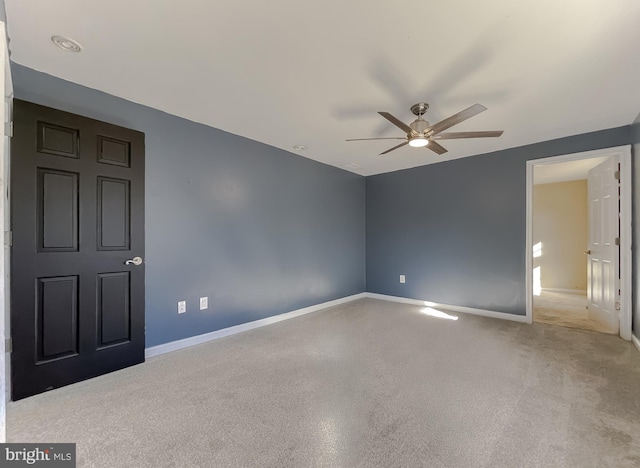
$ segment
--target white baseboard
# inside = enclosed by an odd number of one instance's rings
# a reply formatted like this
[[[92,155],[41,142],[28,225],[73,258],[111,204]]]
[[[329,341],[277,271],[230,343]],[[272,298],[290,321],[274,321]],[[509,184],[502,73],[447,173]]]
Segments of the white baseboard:
[[[289,319],[321,310],[366,297],[366,293],[361,293],[349,296],[285,313],[246,323],[207,333],[150,347],[145,349],[145,358],[149,358],[180,349],[203,343],[227,336],[257,328]]]
[[[571,289],[557,288],[542,288],[543,291],[553,292],[564,293],[580,295],[585,295],[586,297],[587,291],[585,290]]]
[[[640,350],[640,341],[636,336],[632,334],[631,338],[633,342],[638,350],[639,352]]]
[[[516,315],[507,313],[474,308],[444,304],[395,296],[392,296],[366,292],[365,297],[370,298],[421,306],[439,308],[462,313],[476,315],[513,321],[527,323],[528,318],[524,315]]]
[[[528,317],[501,312],[439,303],[367,292],[346,297],[285,313],[207,333],[147,348],[144,357],[149,358],[227,336],[261,327],[342,304],[362,298],[370,298],[421,306],[434,307],[462,313],[526,323]]]

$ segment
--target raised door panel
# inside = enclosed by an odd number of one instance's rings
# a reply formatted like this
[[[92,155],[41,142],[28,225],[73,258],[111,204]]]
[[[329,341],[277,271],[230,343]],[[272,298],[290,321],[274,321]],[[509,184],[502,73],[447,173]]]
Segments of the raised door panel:
[[[127,271],[123,272],[99,274],[98,277],[98,337],[98,347],[110,346],[130,341],[131,321],[130,296],[130,275]]]
[[[97,214],[98,224],[97,228],[98,250],[130,250],[130,182],[126,180],[98,177],[97,182],[98,195],[97,193],[98,207]]]
[[[36,306],[37,321],[36,326],[37,363],[41,363],[72,356],[78,355],[78,276],[67,276],[65,277],[37,278],[36,295],[37,299]]]
[[[41,153],[73,158],[79,158],[79,134],[78,130],[57,125],[45,122],[38,122],[37,143],[37,151]]]
[[[73,252],[78,250],[78,174],[56,170],[39,168],[37,172],[37,189],[38,195],[37,210],[38,252]]]
[[[105,164],[118,165],[116,166],[130,167],[130,143],[126,141],[122,141],[117,139],[104,136],[98,136],[98,162]]]

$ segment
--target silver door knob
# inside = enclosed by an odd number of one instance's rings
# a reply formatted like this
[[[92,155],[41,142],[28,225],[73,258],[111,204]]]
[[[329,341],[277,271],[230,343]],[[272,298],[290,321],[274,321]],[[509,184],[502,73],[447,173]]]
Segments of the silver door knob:
[[[125,265],[129,265],[134,264],[132,265],[138,266],[142,264],[143,262],[142,258],[137,256],[132,259],[127,260],[125,261]]]
[[[587,250],[584,252],[586,255],[590,255],[591,254],[591,250]]]

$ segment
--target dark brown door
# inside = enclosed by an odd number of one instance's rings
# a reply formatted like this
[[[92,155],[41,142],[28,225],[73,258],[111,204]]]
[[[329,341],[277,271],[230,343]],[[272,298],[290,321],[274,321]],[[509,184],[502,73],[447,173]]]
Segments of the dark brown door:
[[[19,399],[136,364],[144,361],[144,264],[124,263],[135,257],[144,258],[144,134],[131,130],[16,99],[14,103],[14,132],[11,151],[11,212],[13,236],[11,268],[12,399]]]

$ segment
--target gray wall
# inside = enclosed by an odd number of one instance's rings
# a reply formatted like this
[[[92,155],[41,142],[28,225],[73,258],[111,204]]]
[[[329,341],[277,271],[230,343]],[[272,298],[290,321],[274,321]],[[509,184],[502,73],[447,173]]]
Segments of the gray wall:
[[[640,141],[640,132],[637,127],[625,126],[422,167],[369,177],[366,181],[366,273],[367,291],[371,292],[522,315],[526,313],[525,296],[526,160],[629,144]],[[399,274],[406,274],[406,284],[399,284]]]
[[[72,112],[146,132],[146,339],[149,346],[208,332],[346,296],[364,291],[364,178],[257,142],[189,121],[13,64],[12,73],[17,98]],[[209,296],[209,310],[197,311],[199,296]],[[178,316],[177,300],[187,300],[188,313]]]
[[[12,64],[16,97],[140,130],[146,133],[147,159],[146,193],[147,346],[204,333],[363,291],[365,228],[364,178],[273,148]],[[525,177],[526,160],[634,143],[634,153],[640,151],[640,124],[560,139],[483,155],[366,178],[366,291],[519,314],[525,314]],[[634,158],[634,219],[640,219],[637,185],[640,181],[640,170]],[[634,249],[634,290],[640,288],[639,253]],[[211,308],[206,312],[196,311],[198,296],[209,295]],[[640,336],[640,307],[634,295],[635,335]],[[176,301],[186,298],[190,312],[177,316]],[[634,245],[640,245],[640,236],[634,220]],[[407,274],[407,284],[399,284],[399,274]]]

